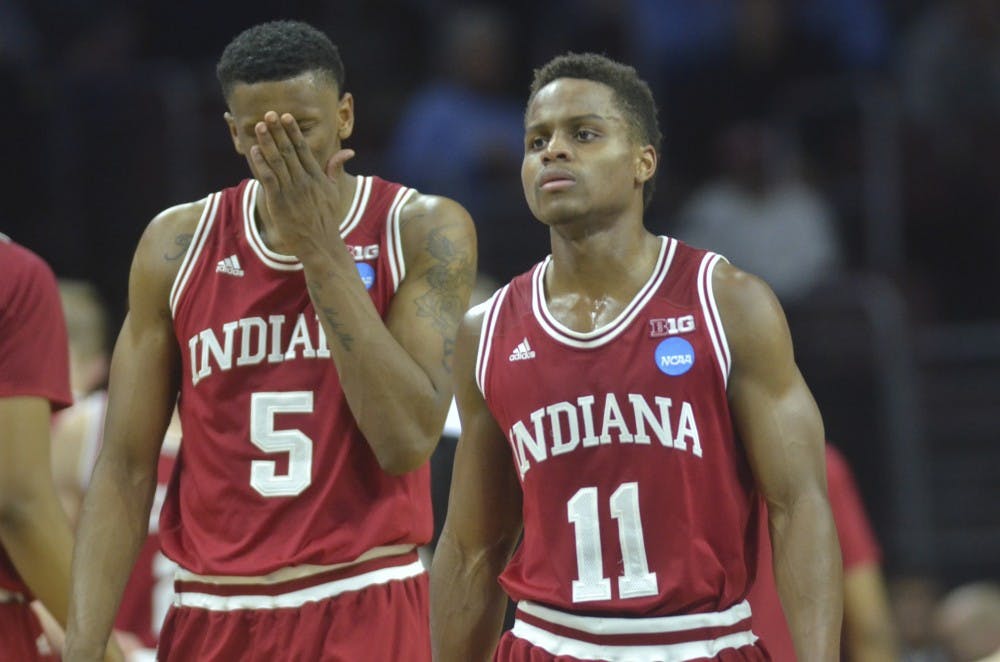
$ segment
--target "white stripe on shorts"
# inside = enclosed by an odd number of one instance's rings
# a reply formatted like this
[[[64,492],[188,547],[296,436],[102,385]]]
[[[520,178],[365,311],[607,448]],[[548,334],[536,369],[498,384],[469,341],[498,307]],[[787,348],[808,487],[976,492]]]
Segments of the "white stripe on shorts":
[[[425,569],[421,561],[417,560],[407,565],[386,567],[343,579],[336,580],[294,591],[277,595],[241,595],[223,596],[197,592],[179,592],[174,595],[174,607],[200,608],[215,611],[229,611],[245,609],[267,609],[299,607],[306,603],[319,601],[351,591],[355,591],[396,580],[410,579],[424,573]]]
[[[607,662],[680,662],[716,657],[722,650],[733,649],[753,644],[758,638],[750,630],[727,635],[716,639],[661,645],[618,646],[596,644],[582,641],[555,634],[521,621],[515,621],[511,634],[545,650],[555,656],[564,655],[586,660],[603,660]]]

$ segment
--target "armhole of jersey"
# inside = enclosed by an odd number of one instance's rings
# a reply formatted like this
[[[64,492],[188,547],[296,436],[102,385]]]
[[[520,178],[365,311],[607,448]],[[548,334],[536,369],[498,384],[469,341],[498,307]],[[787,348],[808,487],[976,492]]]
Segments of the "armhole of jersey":
[[[716,358],[722,374],[724,384],[728,387],[728,380],[731,368],[731,356],[722,322],[714,296],[713,275],[715,266],[722,260],[728,261],[723,256],[709,252],[703,258],[698,273],[698,292],[703,315],[715,352]]]
[[[93,395],[86,400],[88,417],[85,434],[83,438],[77,465],[78,479],[78,484],[84,491],[88,488],[93,470],[100,450],[102,435],[107,403],[107,394]]]
[[[215,218],[221,198],[221,193],[214,193],[206,198],[205,207],[196,227],[192,238],[191,247],[183,259],[171,289],[169,300],[172,317],[176,319],[179,304],[187,283],[200,255]]]
[[[405,277],[406,267],[400,232],[400,220],[401,212],[407,201],[416,193],[416,189],[401,187],[389,209],[386,226],[388,258],[393,281],[393,291],[398,290],[399,285]]]
[[[492,295],[488,302],[484,313],[477,351],[476,368],[476,381],[481,393],[486,397],[485,388],[493,337],[501,305],[511,285],[507,284]]]

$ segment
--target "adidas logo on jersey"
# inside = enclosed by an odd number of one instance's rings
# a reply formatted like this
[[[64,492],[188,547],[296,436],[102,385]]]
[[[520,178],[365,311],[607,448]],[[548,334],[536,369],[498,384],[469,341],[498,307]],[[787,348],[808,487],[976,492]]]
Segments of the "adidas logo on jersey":
[[[244,276],[244,272],[242,269],[237,256],[234,254],[218,262],[216,272],[239,277]]]
[[[517,346],[509,356],[509,361],[525,360],[534,358],[536,354],[534,350],[532,350],[526,337]]]

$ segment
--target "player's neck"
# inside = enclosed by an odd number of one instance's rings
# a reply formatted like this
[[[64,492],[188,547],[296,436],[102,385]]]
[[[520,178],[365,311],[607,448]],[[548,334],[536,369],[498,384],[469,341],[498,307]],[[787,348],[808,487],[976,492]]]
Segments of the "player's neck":
[[[294,255],[294,252],[288,243],[282,239],[280,229],[272,218],[267,209],[266,193],[262,186],[256,198],[254,221],[261,238],[268,249],[283,255]],[[329,232],[339,232],[339,226],[343,221],[352,205],[358,183],[357,176],[343,172],[336,181],[340,195],[340,208],[334,216],[324,220]]]
[[[626,228],[612,226],[605,231],[592,233],[582,236],[567,236],[554,228],[551,234],[552,240],[552,261],[546,275],[546,289],[554,296],[570,292],[583,296],[597,298],[611,296],[616,299],[629,300],[645,284],[653,270],[661,247],[661,240],[640,225]]]

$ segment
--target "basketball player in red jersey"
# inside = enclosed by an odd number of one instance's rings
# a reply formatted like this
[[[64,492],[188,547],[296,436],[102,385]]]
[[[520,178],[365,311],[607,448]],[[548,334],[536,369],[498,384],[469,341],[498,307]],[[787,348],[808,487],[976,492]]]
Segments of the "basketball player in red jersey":
[[[72,536],[67,518],[61,510],[50,467],[50,420],[52,411],[66,408],[71,402],[67,332],[54,276],[48,266],[36,255],[0,234],[0,659],[24,661],[58,659],[42,630],[42,625],[29,606],[34,595],[62,625],[66,622]],[[102,658],[103,648],[95,656]]]
[[[756,562],[758,489],[768,502],[778,584],[801,659],[837,660],[841,610],[840,565],[824,480],[822,423],[816,405],[794,362],[789,334],[779,304],[764,282],[733,267],[717,255],[648,232],[641,221],[658,158],[659,133],[652,94],[633,69],[593,54],[557,57],[536,72],[527,107],[522,181],[530,211],[550,228],[551,255],[468,313],[459,333],[456,355],[456,390],[462,426],[447,520],[432,565],[432,637],[438,661],[447,661],[498,660],[761,660],[769,657],[752,630],[748,595]],[[501,587],[519,604],[514,627],[497,643],[505,602]]]
[[[324,34],[300,22],[272,22],[249,28],[229,43],[216,67],[228,107],[226,118],[236,150],[246,158],[255,177],[197,202],[169,209],[153,220],[137,247],[130,281],[130,310],[114,351],[104,443],[85,502],[75,558],[67,655],[69,661],[91,660],[109,635],[119,597],[143,535],[153,495],[159,446],[177,393],[184,438],[160,518],[163,553],[179,565],[174,602],[160,636],[158,658],[168,660],[429,660],[427,578],[415,550],[432,536],[427,460],[439,436],[452,392],[451,367],[454,337],[472,287],[476,267],[474,227],[460,205],[373,177],[348,174],[342,166],[352,153],[340,147],[353,130],[354,112],[337,49]]]

